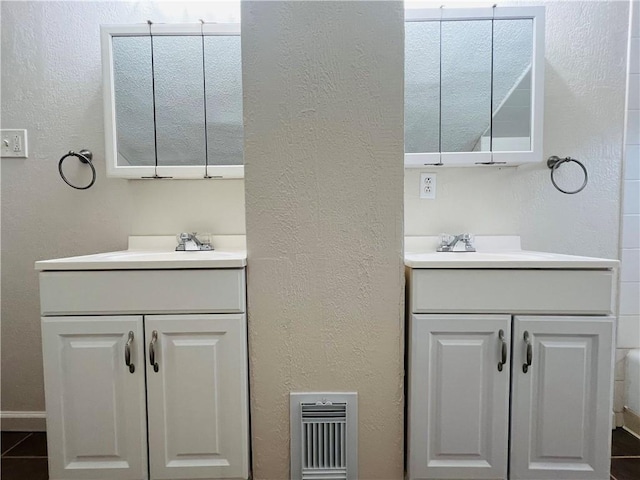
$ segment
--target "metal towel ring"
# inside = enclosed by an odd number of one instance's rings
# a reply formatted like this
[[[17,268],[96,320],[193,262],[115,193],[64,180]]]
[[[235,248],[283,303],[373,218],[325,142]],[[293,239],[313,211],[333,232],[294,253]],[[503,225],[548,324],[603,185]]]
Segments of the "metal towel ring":
[[[79,152],[70,151],[59,160],[58,169],[61,177],[67,185],[73,188],[80,190],[84,190],[90,188],[95,183],[96,179],[96,171],[94,166],[92,163],[92,152],[86,149],[84,149]],[[62,167],[63,162],[66,158],[72,156],[76,156],[82,163],[87,164],[91,167],[92,171],[92,180],[88,185],[80,187],[72,184],[65,176],[63,172]]]
[[[584,164],[578,160],[574,158],[570,157],[561,158],[557,156],[551,156],[547,161],[547,165],[549,169],[551,169],[550,175],[553,186],[559,191],[565,194],[574,194],[578,193],[583,190],[586,186],[588,182],[588,173],[586,168]],[[561,188],[556,183],[554,178],[554,174],[557,168],[564,163],[568,163],[570,162],[574,162],[578,164],[582,169],[584,173],[584,181],[582,185],[577,189],[573,191],[568,191]]]

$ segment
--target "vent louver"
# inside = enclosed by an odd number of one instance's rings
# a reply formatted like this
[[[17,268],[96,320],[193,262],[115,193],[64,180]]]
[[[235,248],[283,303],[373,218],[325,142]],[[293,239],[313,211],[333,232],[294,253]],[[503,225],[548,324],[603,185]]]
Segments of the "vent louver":
[[[346,404],[308,404],[302,403],[301,408],[302,442],[302,479],[335,479],[346,480]]]
[[[357,394],[331,394],[325,393],[311,394],[291,393],[291,480],[351,480],[357,478]]]

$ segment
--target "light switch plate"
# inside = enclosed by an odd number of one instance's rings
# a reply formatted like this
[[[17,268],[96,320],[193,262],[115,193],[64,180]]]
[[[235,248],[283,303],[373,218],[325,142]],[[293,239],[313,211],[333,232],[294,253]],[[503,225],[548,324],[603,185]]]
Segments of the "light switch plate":
[[[420,199],[436,199],[436,174],[432,173],[420,173]]]
[[[0,156],[4,158],[28,158],[27,130],[23,129],[2,129],[0,132]]]

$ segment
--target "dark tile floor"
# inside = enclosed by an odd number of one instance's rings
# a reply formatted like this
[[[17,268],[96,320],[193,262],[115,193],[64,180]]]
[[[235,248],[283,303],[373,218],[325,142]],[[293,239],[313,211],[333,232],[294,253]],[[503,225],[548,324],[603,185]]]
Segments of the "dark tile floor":
[[[640,480],[640,439],[620,428],[613,431],[612,440],[611,480]]]
[[[3,480],[48,480],[46,434],[42,432],[1,432],[0,442],[1,456],[0,475]]]
[[[0,441],[1,455],[1,464],[0,475],[3,480],[48,480],[46,434],[42,432],[2,432]],[[613,432],[612,447],[611,480],[640,480],[640,439],[619,428]]]

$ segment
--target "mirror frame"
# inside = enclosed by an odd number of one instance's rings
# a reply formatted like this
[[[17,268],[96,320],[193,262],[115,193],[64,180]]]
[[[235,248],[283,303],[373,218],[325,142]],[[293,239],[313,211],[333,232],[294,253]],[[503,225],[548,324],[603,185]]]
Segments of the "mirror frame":
[[[205,178],[222,179],[231,179],[244,178],[244,165],[141,166],[125,166],[117,164],[117,137],[115,107],[113,60],[113,37],[158,35],[167,36],[173,35],[178,36],[240,36],[240,23],[204,23],[203,25],[199,24],[152,24],[150,29],[148,24],[124,25],[104,25],[100,26],[101,34],[105,141],[105,153],[107,176],[112,177],[132,179],[149,178],[163,178],[186,179],[201,179]]]
[[[482,20],[531,19],[533,23],[532,75],[531,124],[531,149],[527,151],[452,152],[412,153],[404,153],[405,168],[423,168],[427,166],[456,167],[485,165],[496,166],[515,166],[543,161],[543,155],[544,75],[544,37],[545,7],[498,7],[468,8],[413,8],[409,7],[405,9],[405,22],[460,20]]]

